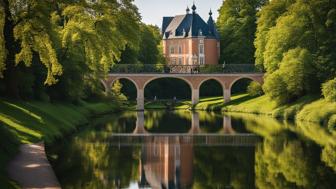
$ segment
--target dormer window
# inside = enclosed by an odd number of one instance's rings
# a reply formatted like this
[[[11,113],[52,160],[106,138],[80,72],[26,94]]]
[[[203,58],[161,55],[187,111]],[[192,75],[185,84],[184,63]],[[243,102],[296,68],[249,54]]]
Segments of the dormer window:
[[[203,33],[201,29],[199,31],[199,36],[203,36]]]

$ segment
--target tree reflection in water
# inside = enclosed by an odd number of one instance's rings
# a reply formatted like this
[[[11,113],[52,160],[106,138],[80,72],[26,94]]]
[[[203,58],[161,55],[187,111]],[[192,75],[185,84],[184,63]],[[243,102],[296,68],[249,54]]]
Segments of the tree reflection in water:
[[[157,111],[143,113],[129,112],[119,115],[112,115],[95,121],[96,127],[83,131],[68,141],[61,142],[48,148],[48,154],[63,188],[126,188],[131,185],[146,186],[153,188],[279,188],[333,188],[336,183],[336,140],[335,133],[331,133],[319,125],[300,123],[293,125],[289,123],[283,123],[267,117],[237,114],[226,116],[214,113],[208,114],[204,112],[193,114],[189,112],[168,112]],[[226,134],[237,135],[249,132],[254,133],[261,136],[262,140],[253,146],[203,145],[194,142],[193,137],[183,137],[179,135],[194,136],[203,135],[208,133],[221,135]],[[109,137],[114,133],[132,133],[140,127],[144,128],[145,134],[170,133],[171,136],[157,136],[145,139],[139,143],[127,146],[109,142]],[[171,133],[181,133],[176,135]]]

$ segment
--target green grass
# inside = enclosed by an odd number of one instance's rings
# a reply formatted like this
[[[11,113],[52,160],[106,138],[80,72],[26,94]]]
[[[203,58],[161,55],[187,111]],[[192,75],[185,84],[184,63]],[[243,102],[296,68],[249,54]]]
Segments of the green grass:
[[[159,100],[154,102],[154,101],[147,102],[145,105],[145,109],[167,109],[171,108],[175,110],[180,110],[189,109],[193,106],[191,106],[191,101],[178,101],[177,103],[173,104],[172,104],[171,100]]]
[[[23,143],[33,143],[41,141],[51,142],[58,138],[62,137],[66,134],[76,130],[78,126],[87,124],[92,116],[118,110],[119,108],[116,104],[104,103],[92,103],[82,102],[77,105],[61,103],[57,103],[29,102],[0,99],[0,156],[0,188],[16,188],[15,184],[7,179],[5,170],[8,162],[17,152],[19,145]]]
[[[336,103],[327,102],[326,100],[322,99],[318,96],[305,96],[292,103],[287,104],[285,105],[279,106],[267,96],[251,97],[246,94],[240,94],[232,96],[230,103],[224,103],[222,97],[214,97],[202,98],[198,104],[193,109],[200,110],[213,110],[229,112],[238,112],[243,113],[262,114],[287,120],[307,121],[321,124],[326,125],[331,129],[334,130],[336,126]]]
[[[217,111],[233,112],[244,113],[261,114],[283,119],[288,120],[306,121],[311,122],[322,124],[328,126],[328,128],[334,131],[336,130],[336,103],[327,102],[319,96],[305,96],[292,103],[287,104],[285,105],[279,106],[267,96],[251,97],[247,94],[238,94],[232,96],[230,103],[224,103],[223,97],[211,97],[201,98],[199,103],[192,108],[196,110]],[[156,104],[156,108],[164,108],[164,106],[160,106]],[[185,102],[181,102],[182,104]]]

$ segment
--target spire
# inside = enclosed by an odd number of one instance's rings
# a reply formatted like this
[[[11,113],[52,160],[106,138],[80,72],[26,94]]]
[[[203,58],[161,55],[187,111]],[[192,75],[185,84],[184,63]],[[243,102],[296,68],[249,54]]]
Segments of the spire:
[[[196,13],[196,7],[194,2],[192,7],[193,13]]]
[[[209,14],[211,18],[212,15],[213,14],[211,8]]]
[[[189,6],[187,6],[186,12],[188,15],[190,11]]]

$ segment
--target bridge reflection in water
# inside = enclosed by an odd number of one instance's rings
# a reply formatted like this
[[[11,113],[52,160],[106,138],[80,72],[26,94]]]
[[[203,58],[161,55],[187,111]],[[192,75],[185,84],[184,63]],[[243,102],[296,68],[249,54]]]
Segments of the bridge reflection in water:
[[[190,188],[193,183],[194,147],[214,147],[218,146],[239,147],[248,147],[253,148],[261,138],[256,135],[248,133],[238,133],[233,130],[231,123],[231,118],[227,116],[223,116],[223,127],[221,131],[215,134],[202,133],[202,132],[199,126],[199,114],[196,112],[192,113],[192,126],[188,133],[177,134],[149,133],[144,126],[144,112],[137,112],[137,118],[136,127],[132,133],[124,134],[114,134],[109,137],[107,142],[111,145],[122,146],[137,146],[141,147],[141,157],[139,160],[139,173],[138,187],[143,188]]]

